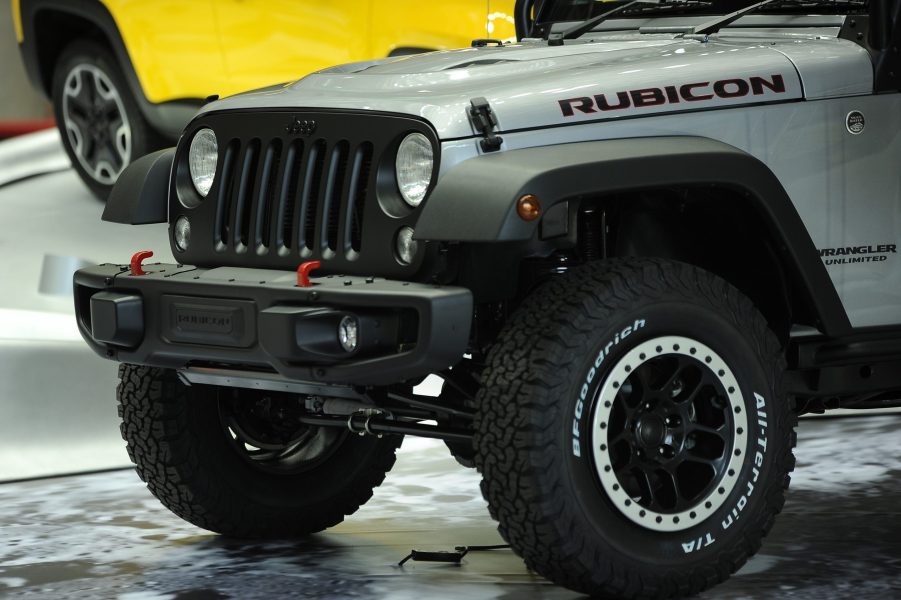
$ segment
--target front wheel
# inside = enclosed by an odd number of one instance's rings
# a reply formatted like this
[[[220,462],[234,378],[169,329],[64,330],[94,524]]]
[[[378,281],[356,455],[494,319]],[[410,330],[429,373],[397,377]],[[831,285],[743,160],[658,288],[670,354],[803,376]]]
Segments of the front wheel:
[[[667,598],[693,594],[724,580],[756,552],[782,506],[793,459],[795,415],[779,386],[783,365],[778,342],[750,301],[721,279],[686,264],[648,259],[629,259],[593,264],[545,285],[517,311],[492,350],[476,418],[476,462],[483,475],[483,491],[502,534],[530,568],[560,584],[585,593],[616,598]]]
[[[163,505],[182,518],[202,528],[239,538],[284,538],[305,535],[336,525],[366,502],[392,466],[403,436],[359,437],[346,430],[302,425],[293,418],[302,399],[253,391],[181,384],[174,371],[122,364],[118,392],[122,434],[139,476]]]
[[[108,48],[90,40],[76,40],[63,50],[55,69],[52,82],[52,97],[56,121],[64,147],[77,173],[97,198],[105,202],[118,176],[131,162],[163,145],[163,139],[144,118],[114,56]]]

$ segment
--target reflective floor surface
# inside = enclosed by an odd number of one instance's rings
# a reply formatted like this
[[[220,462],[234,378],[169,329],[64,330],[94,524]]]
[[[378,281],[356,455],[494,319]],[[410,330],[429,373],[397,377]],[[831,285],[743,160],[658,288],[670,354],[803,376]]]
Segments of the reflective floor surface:
[[[478,491],[478,474],[459,468],[439,443],[408,439],[400,453],[397,465],[370,503],[338,528],[298,541],[261,544],[226,540],[186,524],[162,509],[131,470],[0,485],[0,596],[30,598],[115,598],[123,600],[199,600],[225,598],[454,598],[574,598],[578,596],[529,573],[510,550],[470,554],[461,566],[412,562],[400,569],[395,564],[411,550],[451,550],[454,546],[501,543]],[[901,598],[901,437],[898,432],[901,414],[803,421],[799,432],[798,465],[786,508],[759,555],[726,584],[704,594],[703,598],[879,599]]]
[[[116,363],[98,358],[82,340],[75,322],[72,294],[72,274],[77,267],[104,262],[126,262],[136,250],[152,249],[159,260],[171,260],[165,225],[127,226],[100,221],[103,205],[92,196],[70,168],[55,129],[0,142],[0,282],[0,481],[123,466],[129,464],[119,434],[115,407]]]

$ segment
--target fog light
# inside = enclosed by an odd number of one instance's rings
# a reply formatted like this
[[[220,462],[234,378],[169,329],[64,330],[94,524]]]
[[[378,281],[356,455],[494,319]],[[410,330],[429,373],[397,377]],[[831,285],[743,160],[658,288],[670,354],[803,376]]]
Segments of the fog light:
[[[341,321],[338,328],[338,335],[339,341],[342,347],[346,352],[350,353],[355,351],[358,345],[358,337],[359,325],[356,318],[349,316],[344,316]]]
[[[174,236],[175,244],[178,250],[183,252],[187,250],[190,244],[191,228],[188,218],[184,216],[180,216],[176,221],[174,228]]]
[[[405,227],[398,232],[396,242],[396,251],[399,262],[404,265],[412,264],[415,259],[418,252],[419,246],[418,242],[413,239],[415,233],[413,228]]]

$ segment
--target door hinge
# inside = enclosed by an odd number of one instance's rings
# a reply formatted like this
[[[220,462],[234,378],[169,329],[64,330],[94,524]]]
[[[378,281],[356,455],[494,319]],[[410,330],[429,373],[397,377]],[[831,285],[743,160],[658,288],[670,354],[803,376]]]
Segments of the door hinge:
[[[470,119],[475,129],[485,137],[480,142],[481,147],[484,152],[493,152],[499,150],[504,140],[493,131],[498,126],[498,120],[487,99],[483,97],[471,99],[471,106],[468,111]]]

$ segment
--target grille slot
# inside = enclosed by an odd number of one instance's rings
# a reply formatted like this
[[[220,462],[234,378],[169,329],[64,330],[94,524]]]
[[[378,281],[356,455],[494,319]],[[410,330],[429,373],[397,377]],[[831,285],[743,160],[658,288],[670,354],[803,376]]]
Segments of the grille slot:
[[[328,175],[325,193],[325,205],[323,209],[323,214],[325,219],[324,236],[320,243],[324,256],[329,257],[338,251],[338,235],[340,227],[340,213],[348,161],[348,142],[341,141],[336,144],[331,153]]]
[[[306,170],[299,214],[300,222],[300,232],[299,247],[303,254],[311,255],[315,248],[316,223],[318,214],[320,190],[326,158],[326,145],[323,140],[319,140],[312,145],[306,160]]]
[[[285,166],[278,200],[277,235],[276,243],[280,252],[292,249],[295,238],[294,231],[294,223],[295,207],[297,200],[298,185],[301,172],[301,163],[303,155],[304,145],[301,140],[297,140],[288,146],[285,161]]]
[[[215,222],[214,239],[217,251],[225,251],[229,245],[229,222],[231,210],[231,201],[234,194],[235,180],[235,166],[241,144],[236,140],[232,140],[226,147],[224,154],[222,171],[220,175],[221,182],[217,198],[217,208]]]
[[[241,160],[240,177],[237,188],[234,235],[233,241],[235,248],[238,252],[244,252],[248,248],[250,229],[250,220],[253,201],[257,198],[258,184],[257,176],[260,145],[260,140],[253,140],[245,149]]]
[[[270,246],[270,231],[272,211],[275,204],[275,196],[277,192],[277,186],[282,147],[282,140],[275,140],[267,147],[263,162],[263,167],[260,179],[261,186],[257,195],[255,216],[254,241],[259,252],[265,252]]]
[[[345,243],[354,253],[360,253],[362,246],[362,232],[364,221],[364,212],[373,155],[373,147],[371,143],[366,142],[357,148],[354,159],[353,173],[349,190],[347,216],[345,220]]]

